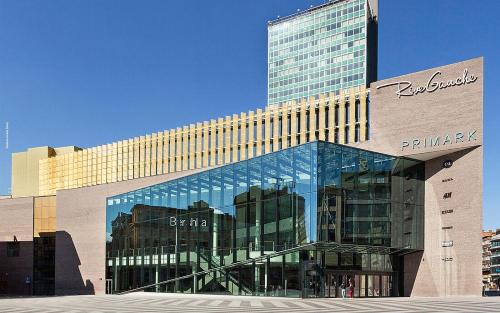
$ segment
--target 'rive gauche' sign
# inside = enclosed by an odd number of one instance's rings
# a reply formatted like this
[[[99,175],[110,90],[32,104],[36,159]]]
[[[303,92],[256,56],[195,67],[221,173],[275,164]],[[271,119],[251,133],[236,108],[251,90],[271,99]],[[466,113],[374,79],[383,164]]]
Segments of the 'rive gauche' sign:
[[[437,71],[432,74],[428,80],[426,85],[420,86],[413,86],[413,83],[409,81],[402,81],[394,82],[377,86],[376,89],[379,89],[391,86],[397,86],[396,95],[400,98],[404,96],[414,96],[423,93],[432,93],[439,89],[444,89],[457,86],[461,86],[473,83],[477,81],[478,78],[479,77],[473,74],[469,74],[467,67],[461,76],[453,79],[445,80],[438,80],[442,73],[441,71]]]

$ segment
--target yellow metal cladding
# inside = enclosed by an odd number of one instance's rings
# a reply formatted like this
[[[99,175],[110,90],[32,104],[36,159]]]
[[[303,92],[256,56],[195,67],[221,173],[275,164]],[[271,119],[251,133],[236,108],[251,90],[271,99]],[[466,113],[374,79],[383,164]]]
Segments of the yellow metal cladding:
[[[264,153],[266,154],[270,152],[271,152],[270,146],[271,134],[271,114],[269,108],[267,108],[265,112],[264,125],[264,127],[265,131],[263,141],[264,139]]]
[[[239,126],[239,117],[237,114],[233,114],[233,116],[231,122],[231,126],[232,142],[230,151],[232,151],[232,157],[231,161],[235,161],[238,160],[239,145],[239,141],[238,141],[241,135],[239,131],[238,124]]]
[[[246,113],[242,111],[241,115],[240,124],[240,141],[238,142],[240,151],[240,160],[245,160],[248,158],[246,157],[247,149],[247,133],[249,129],[248,126],[246,119]],[[249,144],[248,144],[249,147],[251,145]]]
[[[335,94],[331,93],[328,98],[328,103],[330,104],[328,108],[328,121],[329,121],[328,125],[325,125],[325,127],[328,131],[328,136],[327,141],[335,142],[335,134],[338,134],[338,131],[335,126],[335,111],[336,103]]]
[[[314,97],[310,97],[309,102],[309,129],[306,129],[306,131],[309,135],[309,140],[307,141],[315,141],[316,139],[316,104],[315,106],[316,101],[315,101]]]
[[[346,143],[345,142],[345,131],[347,124],[346,126],[345,115],[346,109],[345,102],[345,98],[343,94],[341,94],[339,98],[339,102],[338,119],[338,142],[342,144]]]
[[[55,234],[56,230],[56,196],[49,196],[45,197],[34,197],[33,218],[33,237],[39,237],[44,236],[48,234]]]
[[[209,122],[205,121],[204,123],[203,121],[203,128],[202,132],[203,134],[203,140],[202,155],[203,153],[202,167],[204,168],[208,167],[209,161],[209,135],[210,131]]]
[[[254,156],[258,156],[262,155],[262,121],[262,110],[257,108],[256,113],[256,127],[254,130],[256,134],[255,147],[256,145],[256,152]]]
[[[352,143],[366,140],[368,136],[368,90],[361,88],[358,92],[352,89],[337,95],[332,94],[286,103],[281,106],[269,106],[264,110],[260,109],[178,128],[91,148],[59,154],[53,153],[39,160],[38,181],[39,179],[39,195],[54,195],[56,190],[90,186],[198,168],[206,168],[243,160],[318,139],[341,143],[345,143],[346,138]]]
[[[282,144],[281,148],[285,150],[288,146],[288,125],[289,117],[290,117],[288,113],[289,107],[288,103],[283,103],[285,104],[281,107],[282,125],[282,131],[281,136]]]
[[[212,120],[210,126],[210,159],[209,166],[213,166],[215,165],[216,155],[216,140],[217,122],[214,120]]]
[[[297,143],[297,133],[298,135],[297,128],[297,106],[294,100],[290,107],[291,114],[290,112],[291,126],[291,131],[290,129],[291,137],[290,146],[295,146]]]
[[[324,95],[320,95],[319,99],[318,112],[319,116],[318,117],[319,122],[318,129],[318,139],[321,140],[325,140],[325,99]]]
[[[203,154],[202,150],[203,130],[202,125],[201,123],[197,123],[195,133],[196,131],[196,137],[195,154],[196,168],[201,168],[202,166],[202,158]]]
[[[307,114],[307,103],[305,99],[301,102],[300,107],[300,127],[299,125],[300,133],[300,144],[302,144],[306,142]]]
[[[279,142],[280,137],[279,130],[279,124],[280,114],[281,108],[277,108],[275,109],[274,110],[273,117],[273,121],[272,125],[273,129],[273,134],[272,138],[273,142],[273,147],[272,151],[277,151],[281,149]]]
[[[256,137],[255,139],[254,134],[255,125],[254,127],[255,116],[253,111],[248,112],[248,123],[247,121],[248,129],[248,140],[247,138],[248,146],[247,150],[248,152],[248,157],[246,158],[250,158],[254,157],[254,149]]]
[[[227,116],[226,115],[225,123],[223,126],[223,131],[225,135],[224,142],[223,150],[224,158],[224,164],[230,163],[231,161],[230,149],[231,145],[231,117]]]
[[[349,106],[349,119],[348,123],[349,129],[349,143],[355,142],[355,115],[357,102],[355,101],[354,103],[350,103]],[[355,99],[356,95],[354,90],[352,87],[349,92],[349,99]]]
[[[365,87],[362,87],[360,91],[359,99],[360,105],[360,119],[359,123],[360,127],[360,135],[361,141],[369,139],[367,137],[367,130],[368,124],[367,126],[368,121],[367,116],[367,91]]]

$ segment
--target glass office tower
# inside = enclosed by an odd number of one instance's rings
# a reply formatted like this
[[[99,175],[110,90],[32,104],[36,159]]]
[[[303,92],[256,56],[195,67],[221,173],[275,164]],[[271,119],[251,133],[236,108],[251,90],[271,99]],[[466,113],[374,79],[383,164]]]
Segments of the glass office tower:
[[[338,94],[340,90],[347,89],[351,87],[366,86],[371,82],[376,80],[377,62],[377,0],[359,0],[336,0],[307,10],[299,13],[272,21],[268,22],[268,104],[280,104],[287,101],[295,100],[332,92]]]
[[[335,297],[340,295],[339,287],[343,282],[352,285],[352,294],[357,297],[397,295],[401,272],[399,255],[423,249],[424,164],[419,161],[380,154],[331,143],[319,141],[301,145],[244,161],[227,165],[108,198],[106,214],[107,250],[106,265],[110,291],[118,292],[150,285],[145,291],[168,292],[212,293],[300,297]]]

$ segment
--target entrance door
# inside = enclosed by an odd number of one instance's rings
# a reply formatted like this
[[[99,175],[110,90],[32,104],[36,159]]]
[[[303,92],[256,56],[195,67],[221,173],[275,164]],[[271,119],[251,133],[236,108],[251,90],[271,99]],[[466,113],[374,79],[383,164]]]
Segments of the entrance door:
[[[366,273],[354,271],[328,271],[325,273],[324,286],[324,297],[337,298],[342,298],[342,292],[341,285],[344,283],[346,287],[346,292],[345,297],[353,297],[387,297],[392,295],[392,283],[393,275],[386,273],[379,274],[375,273]]]
[[[327,272],[325,276],[325,289],[324,287],[325,292],[324,297],[330,297],[332,298],[339,297],[338,293],[338,289],[340,285],[338,283],[338,277],[332,272]]]
[[[337,298],[342,298],[342,289],[341,287],[344,283],[346,292],[344,297],[349,297],[350,293],[348,287],[350,284],[356,286],[355,279],[355,275],[344,272],[334,271],[326,272],[325,279],[325,286],[324,291],[325,289],[324,297]],[[356,296],[356,291],[354,286],[353,292],[353,296]]]

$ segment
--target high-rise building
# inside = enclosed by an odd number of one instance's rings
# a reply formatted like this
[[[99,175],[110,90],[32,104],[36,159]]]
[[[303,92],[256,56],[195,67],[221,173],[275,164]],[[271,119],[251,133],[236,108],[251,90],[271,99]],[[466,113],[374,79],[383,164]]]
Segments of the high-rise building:
[[[292,15],[268,22],[268,104],[277,104],[332,92],[337,93],[351,87],[366,86],[371,82],[376,80],[377,72],[377,32],[378,0],[337,0],[326,3]]]
[[[491,237],[491,244],[490,248],[491,254],[490,265],[491,281],[494,288],[498,288],[499,285],[500,287],[500,229],[497,229],[495,235]]]
[[[483,259],[482,264],[483,286],[485,290],[492,288],[491,271],[491,250],[490,252],[491,244],[491,239],[495,234],[495,232],[491,230],[481,232],[482,240],[482,257]]]

